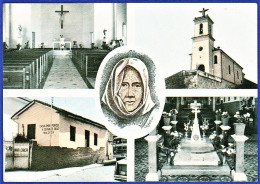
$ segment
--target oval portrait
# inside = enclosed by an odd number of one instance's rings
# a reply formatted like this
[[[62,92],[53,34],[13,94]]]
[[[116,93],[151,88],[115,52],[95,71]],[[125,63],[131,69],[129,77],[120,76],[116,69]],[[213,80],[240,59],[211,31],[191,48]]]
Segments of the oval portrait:
[[[154,61],[151,56],[140,50],[125,46],[116,49],[109,53],[104,59],[98,71],[95,88],[97,91],[97,99],[98,109],[103,118],[104,124],[113,134],[123,138],[134,138],[134,139],[142,137],[150,133],[156,126],[159,122],[165,101],[165,97],[164,93],[165,89],[165,83],[163,78],[160,74],[158,66]]]

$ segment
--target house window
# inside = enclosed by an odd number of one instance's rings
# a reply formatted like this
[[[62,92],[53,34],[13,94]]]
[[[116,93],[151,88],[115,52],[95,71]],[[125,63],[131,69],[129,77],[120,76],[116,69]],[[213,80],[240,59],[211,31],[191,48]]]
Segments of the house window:
[[[239,72],[237,70],[237,77],[239,80]]]
[[[217,61],[217,55],[215,55],[214,58],[214,64],[215,64],[219,63]]]
[[[199,49],[199,51],[202,51],[203,49],[204,48],[200,46]]]
[[[95,132],[94,135],[94,145],[96,145],[97,147],[98,143],[98,136]]]
[[[230,65],[228,66],[229,74],[231,74],[231,69]]]
[[[36,125],[34,124],[28,124],[27,127],[28,128],[27,131],[28,131],[27,134],[27,138],[30,139],[35,139],[35,135]]]
[[[230,97],[228,97],[228,101],[230,101]]]
[[[200,25],[199,34],[203,34],[203,24],[201,23]]]
[[[72,126],[70,126],[70,141],[75,141],[76,127]]]

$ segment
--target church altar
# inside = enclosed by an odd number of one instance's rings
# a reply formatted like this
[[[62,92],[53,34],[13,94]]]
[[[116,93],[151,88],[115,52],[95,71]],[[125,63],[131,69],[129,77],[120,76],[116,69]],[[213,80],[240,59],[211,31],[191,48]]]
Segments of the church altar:
[[[71,41],[66,41],[63,39],[59,39],[61,40],[54,40],[53,43],[53,51],[55,48],[55,44],[59,44],[59,49],[61,50],[62,49],[62,45],[70,44],[69,45],[70,51],[71,49]]]

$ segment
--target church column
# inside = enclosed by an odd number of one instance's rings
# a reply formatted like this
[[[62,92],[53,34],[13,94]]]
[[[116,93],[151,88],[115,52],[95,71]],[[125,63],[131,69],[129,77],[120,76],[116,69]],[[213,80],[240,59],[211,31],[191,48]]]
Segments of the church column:
[[[113,39],[116,40],[117,40],[117,3],[113,3],[113,23],[114,27],[113,32]]]
[[[161,135],[157,134],[156,136],[156,129],[148,135],[145,139],[147,140],[148,144],[148,158],[149,172],[146,176],[146,181],[159,181],[159,175],[160,175],[157,171],[158,167],[157,162],[158,158],[157,157],[157,141],[160,139]]]
[[[216,109],[216,97],[213,97],[212,109],[215,113]]]
[[[10,17],[11,9],[10,11],[11,5],[8,3],[4,3],[3,6],[3,42],[6,42],[9,48],[10,46],[10,34],[11,28]]]
[[[181,97],[181,104],[183,107],[184,103],[184,97]]]
[[[235,145],[236,151],[236,155],[235,170],[232,171],[232,175],[233,181],[247,181],[247,177],[245,173],[244,172],[244,142],[249,138],[243,135],[241,135],[233,134],[235,135],[231,135],[234,140],[236,144]]]
[[[179,112],[180,102],[180,97],[176,97],[176,108]]]

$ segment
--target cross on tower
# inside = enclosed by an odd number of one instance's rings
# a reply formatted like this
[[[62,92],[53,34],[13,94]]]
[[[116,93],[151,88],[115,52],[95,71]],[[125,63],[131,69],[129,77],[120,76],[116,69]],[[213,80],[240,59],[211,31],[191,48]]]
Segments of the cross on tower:
[[[69,11],[64,11],[63,9],[63,5],[61,5],[61,10],[59,11],[55,11],[55,13],[59,13],[60,15],[61,29],[63,29],[63,28],[64,14],[67,13],[69,13]]]
[[[210,9],[204,9],[204,8],[200,11],[198,12],[202,13],[202,16],[205,17],[205,12],[209,10]]]

